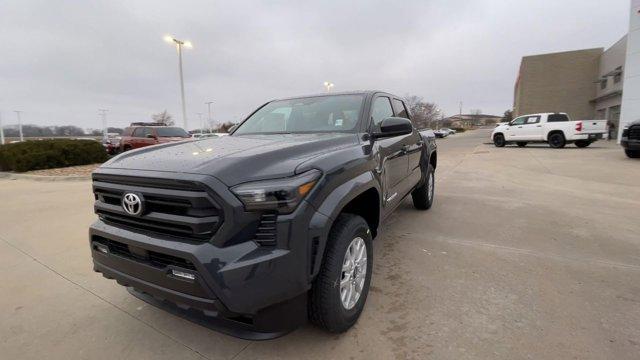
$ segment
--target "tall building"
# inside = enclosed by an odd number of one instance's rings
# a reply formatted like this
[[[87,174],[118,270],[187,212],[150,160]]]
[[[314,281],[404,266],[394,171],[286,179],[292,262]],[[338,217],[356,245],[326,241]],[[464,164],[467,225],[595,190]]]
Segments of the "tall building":
[[[548,112],[566,112],[574,119],[606,119],[617,130],[619,126],[624,89],[625,59],[627,55],[627,36],[625,36],[608,49],[598,48],[528,56],[522,58],[514,93],[514,116],[531,113]]]
[[[596,97],[596,89],[594,82],[599,72],[599,62],[604,50],[603,48],[590,49],[529,56],[522,57],[518,78],[516,82],[514,98],[514,116],[532,113],[553,112],[567,112],[572,118],[581,119],[594,118],[594,106],[590,101]]]
[[[621,126],[617,127],[619,136],[624,125],[636,120],[640,120],[640,0],[632,0],[630,12],[630,24],[627,44],[625,66],[623,77],[624,81],[622,99],[622,107]]]

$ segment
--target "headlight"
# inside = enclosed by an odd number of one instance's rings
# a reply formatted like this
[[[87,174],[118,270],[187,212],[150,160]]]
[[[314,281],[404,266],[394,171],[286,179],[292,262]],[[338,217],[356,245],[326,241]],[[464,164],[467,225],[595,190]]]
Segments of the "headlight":
[[[243,203],[247,211],[276,210],[281,214],[285,214],[293,212],[301,201],[311,190],[317,182],[321,175],[320,170],[311,170],[294,177],[259,181],[241,184],[230,189]]]

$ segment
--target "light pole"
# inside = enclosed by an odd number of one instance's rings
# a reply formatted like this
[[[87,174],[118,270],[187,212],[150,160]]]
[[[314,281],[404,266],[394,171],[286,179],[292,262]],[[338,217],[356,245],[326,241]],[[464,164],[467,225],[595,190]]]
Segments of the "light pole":
[[[5,143],[4,132],[2,122],[2,115],[0,112],[0,145],[4,145]]]
[[[213,132],[212,129],[212,125],[211,108],[211,104],[214,102],[212,101],[208,101],[210,102],[205,102],[208,108],[208,121],[209,127],[211,131],[209,132]]]
[[[103,143],[105,143],[107,141],[108,137],[108,130],[107,126],[106,113],[109,111],[106,109],[98,109],[102,119],[103,135]]]
[[[202,136],[204,127],[203,119],[202,117],[203,113],[197,113],[198,117],[199,117],[200,125],[200,133]]]
[[[164,37],[165,41],[171,43],[175,43],[178,55],[180,86],[181,92],[182,108],[184,127],[188,132],[188,123],[186,109],[184,90],[183,72],[182,59],[182,50],[183,46],[187,48],[193,48],[191,42],[179,40],[171,36],[168,35]]]
[[[20,113],[21,115],[22,111],[13,111],[16,113],[18,122],[19,130],[20,142],[23,142],[23,134],[21,118]]]
[[[325,81],[324,84],[325,87],[327,92],[329,92],[332,90],[330,89],[334,87],[334,84],[328,81]]]

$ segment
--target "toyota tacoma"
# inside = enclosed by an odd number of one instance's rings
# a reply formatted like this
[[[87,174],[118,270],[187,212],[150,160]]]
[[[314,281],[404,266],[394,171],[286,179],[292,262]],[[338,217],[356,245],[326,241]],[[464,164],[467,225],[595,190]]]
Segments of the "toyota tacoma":
[[[379,232],[382,223],[410,194],[415,208],[425,211],[431,207],[434,199],[434,174],[437,163],[435,138],[431,131],[418,132],[413,126],[404,100],[388,93],[369,91],[292,98],[268,102],[252,113],[225,137],[186,142],[160,144],[123,153],[104,164],[92,174],[97,220],[90,228],[89,236],[94,270],[126,287],[133,295],[162,308],[200,323],[243,338],[262,339],[279,336],[309,320],[330,332],[344,332],[355,323],[363,310],[371,282],[373,257],[372,241]]]

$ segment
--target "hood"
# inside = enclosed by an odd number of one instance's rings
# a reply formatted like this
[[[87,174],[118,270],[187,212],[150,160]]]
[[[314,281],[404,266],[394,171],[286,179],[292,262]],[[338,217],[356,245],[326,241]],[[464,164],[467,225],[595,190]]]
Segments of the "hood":
[[[124,153],[103,164],[100,168],[176,172],[201,174],[214,176],[230,187],[239,183],[269,178],[285,177],[294,175],[296,167],[303,162],[317,156],[349,146],[358,145],[356,134],[328,133],[326,134],[289,134],[229,136],[199,140],[164,144],[142,148]]]

